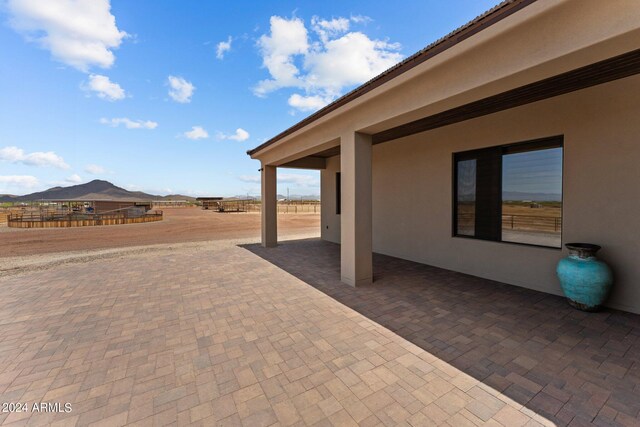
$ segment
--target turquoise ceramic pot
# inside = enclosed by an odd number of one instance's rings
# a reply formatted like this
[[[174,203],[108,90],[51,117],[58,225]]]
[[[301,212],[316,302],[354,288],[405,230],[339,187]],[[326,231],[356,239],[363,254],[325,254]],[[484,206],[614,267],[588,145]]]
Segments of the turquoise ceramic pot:
[[[595,257],[596,252],[601,248],[597,245],[582,243],[570,243],[565,245],[569,251],[569,256],[559,261],[556,271],[564,294],[567,298],[570,305],[580,310],[587,311],[595,311],[599,310],[609,294],[613,281],[612,272],[606,264]]]

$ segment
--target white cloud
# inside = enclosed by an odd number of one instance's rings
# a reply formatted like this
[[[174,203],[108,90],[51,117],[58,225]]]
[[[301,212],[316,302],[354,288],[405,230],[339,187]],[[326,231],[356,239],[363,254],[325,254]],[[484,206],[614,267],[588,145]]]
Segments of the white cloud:
[[[257,184],[261,183],[261,176],[259,175],[243,175],[238,177],[242,182],[253,183],[257,183]]]
[[[357,24],[367,24],[373,21],[373,19],[368,16],[364,15],[352,15],[350,18],[351,21]]]
[[[88,84],[84,85],[82,89],[95,92],[99,98],[105,99],[111,101],[123,100],[127,95],[124,89],[119,84],[110,81],[109,77],[102,75],[90,74]]]
[[[186,131],[183,135],[189,139],[195,140],[204,139],[208,138],[209,136],[208,132],[205,129],[200,126],[193,126],[191,131]]]
[[[311,22],[312,28],[318,35],[323,43],[325,43],[331,38],[339,36],[349,30],[350,23],[349,19],[343,17],[326,20],[321,19],[317,16],[313,16]]]
[[[190,82],[181,77],[169,76],[168,79],[168,83],[171,89],[169,91],[169,96],[175,101],[181,103],[189,103],[193,94],[195,90],[195,86]]]
[[[38,186],[39,182],[37,178],[33,176],[25,175],[6,175],[4,176],[0,175],[0,184],[6,185],[10,187],[21,188],[32,188]]]
[[[158,125],[158,123],[153,121],[133,120],[126,118],[115,118],[109,119],[105,118],[101,118],[100,123],[112,126],[113,127],[117,127],[122,124],[128,129],[155,129]]]
[[[36,43],[50,52],[54,59],[85,72],[92,66],[110,68],[116,60],[112,50],[118,48],[127,34],[117,28],[115,18],[111,13],[109,0],[9,0],[6,4],[10,17],[10,25],[17,31],[24,35],[27,40]]]
[[[272,16],[270,33],[261,36],[258,43],[264,66],[269,72],[271,78],[259,82],[253,89],[256,96],[264,96],[273,91],[283,88],[292,88],[303,92],[292,94],[288,100],[290,106],[303,111],[317,110],[340,96],[346,89],[365,82],[392,66],[402,59],[402,55],[398,52],[400,45],[386,41],[372,39],[360,31],[350,31],[351,23],[359,24],[368,22],[366,17],[356,16],[348,19],[341,17],[326,20],[313,16],[309,32],[300,18],[289,19]]]
[[[318,178],[314,176],[310,175],[299,174],[283,173],[277,173],[277,182],[281,184],[290,184],[295,185],[301,187],[317,187],[319,184]]]
[[[0,149],[0,161],[5,161],[11,163],[19,163],[31,166],[49,166],[67,170],[70,166],[65,162],[63,158],[51,151],[47,152],[41,152],[25,153],[24,150],[14,146],[9,146],[4,148]]]
[[[93,175],[97,175],[102,174],[106,172],[105,168],[99,165],[93,164],[89,164],[85,166],[84,171],[88,173]]]
[[[277,184],[286,184],[295,185],[296,187],[315,188],[319,186],[319,181],[317,177],[312,175],[289,173],[279,173],[277,175]],[[255,184],[259,184],[261,181],[260,175],[243,175],[238,177],[238,179],[244,182]]]
[[[314,111],[319,109],[331,102],[333,98],[319,95],[313,95],[305,96],[295,93],[289,97],[288,102],[289,105],[301,111]]]
[[[309,70],[307,77],[308,88],[312,91],[318,91],[337,96],[344,87],[356,85],[366,81],[397,63],[401,58],[400,54],[395,51],[399,46],[383,41],[369,39],[366,35],[360,32],[350,32],[339,38],[327,41],[324,45],[322,50],[312,52],[305,59],[305,68]]]
[[[307,30],[302,20],[298,18],[287,19],[276,16],[270,18],[271,31],[270,35],[262,35],[258,41],[258,45],[263,59],[263,65],[269,72],[272,79],[260,81],[254,89],[254,93],[259,96],[264,96],[270,92],[283,87],[299,87],[304,84],[298,77],[299,71],[294,62],[294,55],[305,55],[309,49]]]
[[[227,40],[228,41],[222,41],[217,44],[216,51],[216,55],[217,59],[221,60],[225,58],[224,57],[225,53],[231,50],[231,47],[233,39],[230,35]]]
[[[24,160],[25,156],[24,150],[14,146],[8,146],[0,150],[0,160],[7,161],[7,162],[16,163]]]
[[[82,178],[77,174],[73,174],[65,179],[65,182],[72,184],[78,184],[82,182]]]
[[[250,134],[245,130],[241,128],[236,129],[236,130],[234,134],[225,134],[220,132],[215,136],[219,139],[226,140],[240,141],[238,142],[246,141],[250,136]]]

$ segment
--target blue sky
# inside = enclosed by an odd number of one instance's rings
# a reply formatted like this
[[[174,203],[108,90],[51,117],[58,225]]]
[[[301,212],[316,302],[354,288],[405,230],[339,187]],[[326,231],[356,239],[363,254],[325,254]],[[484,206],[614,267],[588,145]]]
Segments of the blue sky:
[[[503,173],[502,177],[503,187],[503,192],[543,193],[558,195],[562,195],[562,160],[563,148],[552,148],[537,151],[533,151],[511,154],[503,156]]]
[[[237,1],[233,2],[126,0],[0,0],[0,193],[25,194],[58,185],[71,185],[99,178],[127,188],[159,194],[220,195],[259,194],[259,162],[250,159],[245,152],[287,128],[330,101],[492,7],[497,0],[415,1],[401,3],[350,1]],[[279,193],[319,194],[319,172],[280,169]]]

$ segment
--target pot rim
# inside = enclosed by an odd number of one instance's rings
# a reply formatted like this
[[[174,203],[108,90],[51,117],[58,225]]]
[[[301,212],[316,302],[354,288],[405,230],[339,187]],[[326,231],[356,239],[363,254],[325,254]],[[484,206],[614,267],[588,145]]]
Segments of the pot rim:
[[[593,251],[597,251],[601,249],[601,246],[595,244],[587,243],[566,243],[565,246],[568,249],[580,250]]]
[[[570,256],[576,256],[581,259],[589,259],[595,257],[595,255],[601,248],[601,246],[595,244],[587,243],[568,243],[564,245],[569,251]]]

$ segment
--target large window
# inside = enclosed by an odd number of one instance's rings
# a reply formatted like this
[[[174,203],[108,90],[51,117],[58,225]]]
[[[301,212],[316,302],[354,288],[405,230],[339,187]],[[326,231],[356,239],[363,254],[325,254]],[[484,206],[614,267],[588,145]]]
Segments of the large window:
[[[554,137],[538,140],[454,154],[454,235],[489,240],[528,244],[560,248],[562,225],[562,175],[563,137]]]

